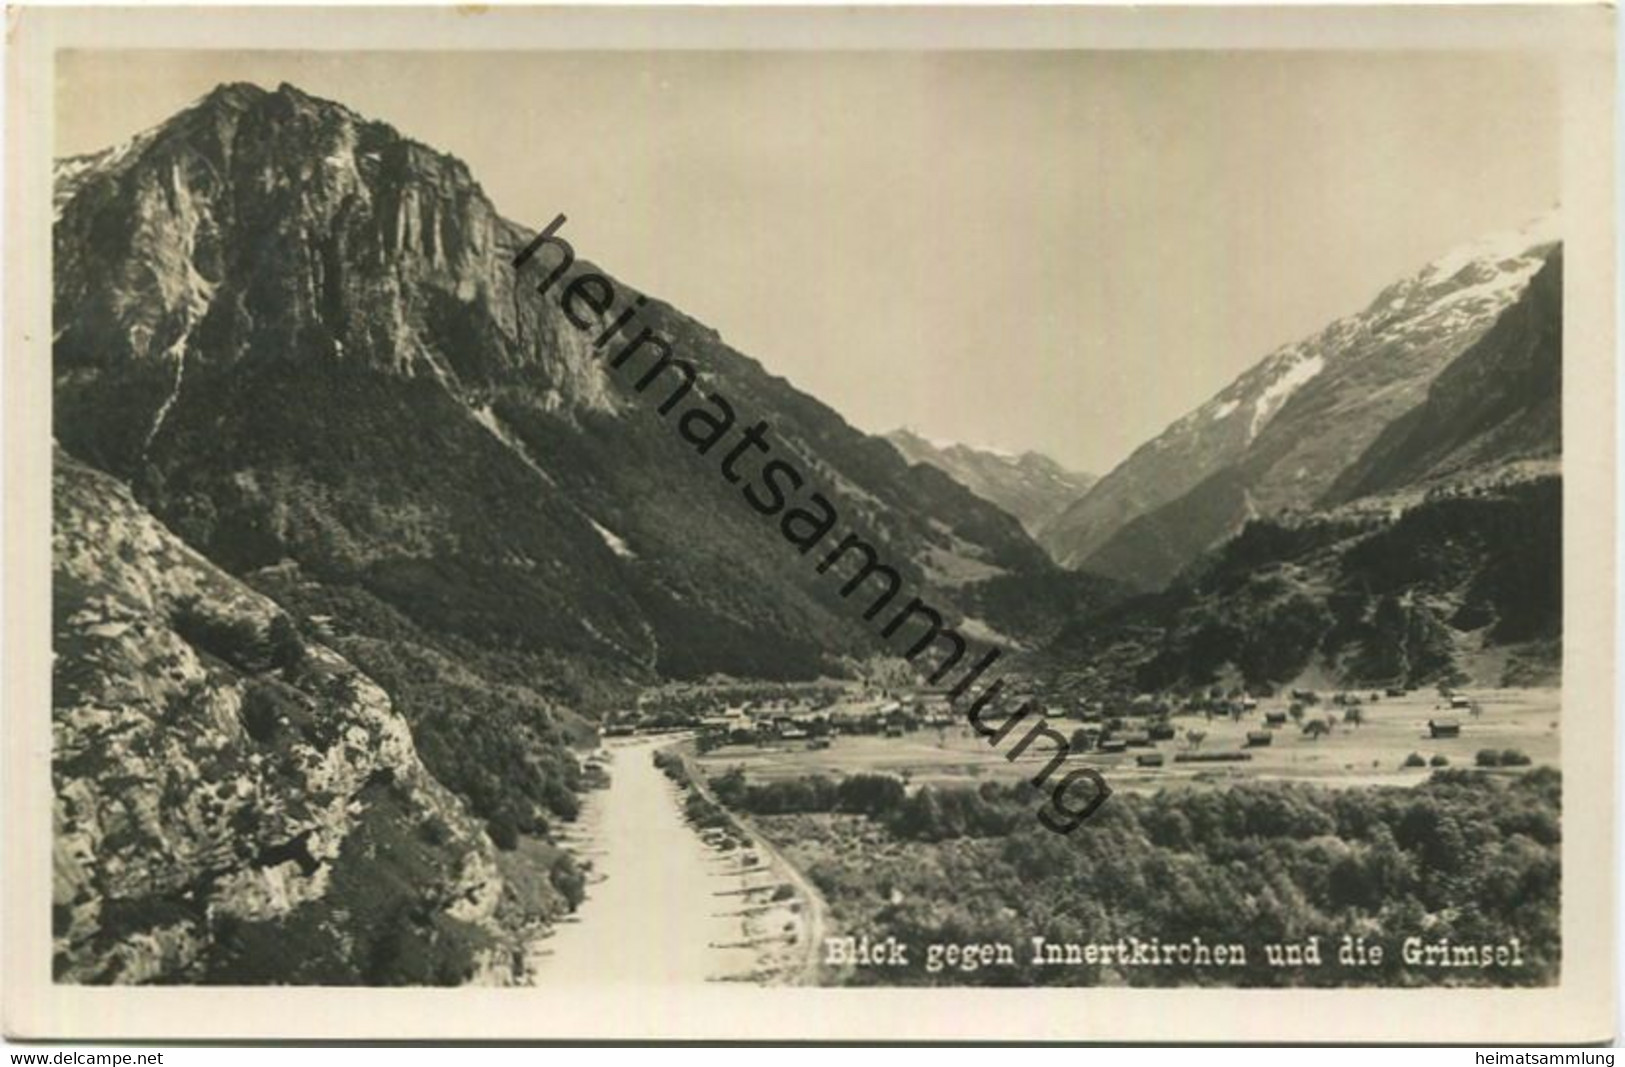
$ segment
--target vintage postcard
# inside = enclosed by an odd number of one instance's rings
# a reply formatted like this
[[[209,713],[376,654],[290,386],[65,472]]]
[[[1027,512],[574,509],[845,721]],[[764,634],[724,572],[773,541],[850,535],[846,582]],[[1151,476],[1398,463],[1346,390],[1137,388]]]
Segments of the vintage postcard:
[[[1179,10],[31,10],[9,15],[5,1029],[25,1038],[643,1038],[1581,1042],[1613,1035],[1613,13],[1605,8]]]

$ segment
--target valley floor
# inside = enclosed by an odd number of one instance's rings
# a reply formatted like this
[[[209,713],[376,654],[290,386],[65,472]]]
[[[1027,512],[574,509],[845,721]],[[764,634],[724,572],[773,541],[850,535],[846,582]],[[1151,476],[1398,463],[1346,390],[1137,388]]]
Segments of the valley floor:
[[[562,842],[588,870],[587,898],[573,916],[530,947],[526,969],[537,986],[582,982],[658,987],[712,981],[851,981],[821,968],[821,934],[868,927],[886,902],[851,899],[851,885],[866,885],[868,867],[910,853],[909,869],[934,870],[949,856],[1005,846],[969,840],[936,844],[904,841],[857,815],[733,815],[733,830],[696,830],[685,807],[716,802],[706,780],[729,768],[743,767],[752,782],[799,775],[849,775],[867,770],[906,776],[914,785],[1013,779],[1038,768],[1010,762],[958,728],[899,737],[839,737],[828,750],[800,746],[730,747],[696,758],[683,736],[633,737],[608,742],[610,787],[588,795],[582,816]],[[1558,765],[1558,690],[1482,690],[1472,693],[1478,714],[1448,710],[1432,692],[1366,703],[1359,726],[1342,721],[1342,707],[1315,705],[1305,718],[1339,718],[1330,735],[1310,740],[1295,723],[1272,729],[1272,742],[1243,763],[1172,763],[1160,768],[1136,768],[1136,753],[1082,757],[1106,772],[1114,789],[1147,795],[1165,787],[1196,789],[1251,780],[1299,781],[1348,788],[1426,784],[1437,767],[1406,767],[1409,754],[1447,758],[1449,767],[1472,767],[1479,749],[1519,750],[1536,765]],[[1236,720],[1178,715],[1178,739],[1156,745],[1168,756],[1193,749],[1185,731],[1202,729],[1201,751],[1239,750],[1277,701]],[[683,755],[691,790],[669,779],[652,761],[659,749]],[[1459,720],[1462,736],[1439,740],[1427,736],[1428,718]],[[843,892],[829,897],[807,877],[815,866]],[[937,898],[926,884],[914,886],[935,909],[950,904],[956,893]],[[1508,782],[1528,769],[1504,770]]]
[[[1286,699],[1269,700],[1238,721],[1199,714],[1175,715],[1176,739],[1119,754],[1084,753],[1068,756],[1068,764],[1099,768],[1115,790],[1149,792],[1163,787],[1229,783],[1250,779],[1295,780],[1330,786],[1413,785],[1426,781],[1434,766],[1404,766],[1412,752],[1428,760],[1441,755],[1451,767],[1473,767],[1479,749],[1522,751],[1534,765],[1559,766],[1561,694],[1558,689],[1482,689],[1466,692],[1479,707],[1479,714],[1449,710],[1435,693],[1419,691],[1362,705],[1359,726],[1342,722],[1345,709],[1325,702],[1307,709],[1304,721],[1331,716],[1339,720],[1330,734],[1312,740],[1291,722],[1272,730],[1270,746],[1246,749],[1246,733],[1263,728],[1265,712],[1285,710]],[[813,774],[887,773],[906,777],[911,784],[970,784],[989,779],[1007,781],[1035,775],[1049,759],[1049,743],[1038,742],[1014,764],[964,724],[944,729],[922,729],[898,738],[875,736],[837,737],[828,748],[809,749],[804,742],[722,747],[701,757],[701,767],[713,775],[738,766],[755,782]],[[1250,760],[1233,763],[1174,763],[1174,755],[1187,752],[1246,752]],[[1430,738],[1427,720],[1455,719],[1461,725],[1458,738]],[[1137,754],[1162,752],[1166,765],[1151,770],[1137,766]],[[1052,719],[1050,725],[1066,736],[1081,724],[1071,719]],[[1207,735],[1194,750],[1185,735],[1194,729]]]

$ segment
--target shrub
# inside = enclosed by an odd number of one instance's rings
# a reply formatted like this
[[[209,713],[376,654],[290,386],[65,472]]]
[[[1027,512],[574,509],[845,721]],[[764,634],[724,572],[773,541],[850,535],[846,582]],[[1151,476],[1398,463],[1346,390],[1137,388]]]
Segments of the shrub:
[[[965,836],[1001,836],[1008,833],[1013,822],[1008,796],[993,790],[975,790],[963,788],[924,786],[904,802],[898,811],[886,821],[899,836],[920,840],[940,840]]]
[[[1427,761],[1419,753],[1413,752],[1405,758],[1402,766],[1407,767],[1421,767],[1425,766]]]
[[[1528,766],[1532,764],[1532,759],[1526,754],[1520,750],[1514,749],[1506,749],[1501,754],[1501,766],[1506,767]]]
[[[517,848],[518,842],[518,829],[512,817],[508,813],[504,812],[488,820],[487,827],[489,835],[498,849],[505,851],[511,851]]]
[[[262,678],[249,680],[245,688],[241,708],[241,716],[245,730],[253,740],[263,745],[272,745],[284,736],[285,731],[297,731],[307,739],[325,749],[328,738],[316,736],[322,732],[316,729],[317,720],[300,701],[294,691],[278,682]]]
[[[565,900],[571,910],[577,909],[585,898],[585,876],[580,867],[568,853],[561,852],[555,859],[549,871],[549,881]]]
[[[674,751],[670,749],[658,749],[652,755],[652,760],[655,766],[670,779],[686,787],[688,784],[681,757]]]
[[[1477,751],[1475,758],[1475,762],[1478,767],[1487,768],[1502,766],[1502,754],[1496,750],[1486,749]]]
[[[257,673],[272,666],[269,652],[253,619],[248,617],[227,618],[213,614],[194,597],[187,597],[177,603],[171,612],[171,626],[191,646],[246,673]]]
[[[746,792],[745,776],[742,768],[734,767],[713,779],[710,784],[715,795],[721,803],[731,807],[737,807],[742,803]]]
[[[418,825],[419,838],[426,844],[437,847],[445,845],[449,842],[451,835],[449,827],[438,815],[431,814]]]
[[[796,778],[773,781],[760,785],[747,785],[741,768],[735,768],[711,781],[712,789],[717,797],[724,805],[751,813],[764,815],[831,812],[837,805],[838,790],[833,780],[820,775],[807,775]]]
[[[686,817],[699,829],[730,829],[732,824],[729,816],[717,805],[713,803],[697,791],[689,791],[684,805]]]
[[[286,615],[277,615],[269,628],[266,640],[267,656],[270,666],[285,671],[295,670],[303,661],[306,653],[303,640],[297,628]]]
[[[1429,761],[1430,765],[1436,768],[1445,767],[1449,765],[1449,758],[1442,754],[1435,754]]]

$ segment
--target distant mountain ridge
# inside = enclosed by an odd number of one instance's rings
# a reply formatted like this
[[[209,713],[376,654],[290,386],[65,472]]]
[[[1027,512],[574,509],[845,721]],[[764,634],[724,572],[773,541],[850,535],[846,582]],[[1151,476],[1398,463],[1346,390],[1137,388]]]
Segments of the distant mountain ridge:
[[[1049,645],[1049,662],[1095,692],[1241,683],[1258,691],[1317,679],[1341,686],[1553,685],[1561,678],[1563,625],[1562,384],[1562,252],[1554,247],[1516,298],[1483,333],[1433,379],[1422,401],[1384,427],[1317,502],[1249,518],[1236,535],[1193,555],[1164,590],[1135,597],[1101,598],[1096,609],[1072,616]],[[1239,474],[1217,477],[1155,514],[1159,521],[1200,523],[1200,509],[1227,492],[1246,493]],[[1125,529],[1144,532],[1151,526],[1144,517]]]
[[[1421,403],[1434,376],[1488,331],[1498,316],[1518,298],[1557,243],[1557,219],[1552,217],[1456,250],[1383,290],[1363,311],[1335,321],[1317,334],[1276,351],[1134,453],[1097,483],[1088,494],[1040,531],[1040,540],[1062,564],[1128,579],[1146,587],[1159,587],[1198,555],[1237,531],[1248,518],[1315,504],[1389,424]]]
[[[1098,479],[1094,475],[1072,471],[1044,454],[1029,450],[1018,455],[964,444],[935,442],[905,427],[884,435],[911,463],[925,463],[940,469],[973,492],[1016,517],[1028,532],[1035,535],[1043,526],[1084,495]]]

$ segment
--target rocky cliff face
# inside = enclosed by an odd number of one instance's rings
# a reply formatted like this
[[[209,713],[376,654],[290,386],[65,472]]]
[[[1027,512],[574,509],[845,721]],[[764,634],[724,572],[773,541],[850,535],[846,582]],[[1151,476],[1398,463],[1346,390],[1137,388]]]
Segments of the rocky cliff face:
[[[1279,350],[1141,448],[1040,533],[1043,541],[1062,563],[1124,578],[1155,588],[1202,552],[1235,532],[1248,518],[1313,505],[1389,424],[1421,403],[1434,376],[1481,337],[1526,287],[1556,240],[1556,220],[1545,220],[1513,233],[1491,237],[1445,256],[1380,293],[1364,311],[1336,321],[1316,335]]]
[[[499,218],[463,164],[399,136],[392,128],[286,86],[272,94],[248,85],[225,85],[161,126],[106,152],[59,162],[54,356],[61,381],[58,402],[71,415],[92,371],[121,375],[135,391],[111,428],[66,424],[68,446],[111,469],[132,473],[151,454],[185,389],[186,377],[246,370],[263,360],[308,361],[441,381],[465,394],[493,389],[513,372],[522,372],[547,404],[590,410],[611,409],[606,380],[584,356],[578,330],[562,331],[530,295],[517,293],[503,250],[516,244],[519,229]]]
[[[463,164],[288,85],[275,91],[227,85],[127,146],[58,163],[55,416],[60,440],[72,454],[129,480],[144,505],[211,558],[242,572],[292,559],[325,582],[358,589],[419,626],[530,659],[558,698],[592,702],[607,681],[712,673],[805,677],[876,648],[828,583],[774,537],[715,471],[673,450],[672,435],[549,300],[516,283],[509,259],[531,233],[499,217]],[[1043,552],[1008,517],[936,471],[917,469],[670,307],[651,300],[644,320],[678,342],[712,386],[772,425],[775,454],[795,459],[910,578],[953,604],[955,587],[974,578],[1048,568]]]
[[[1032,451],[1017,455],[959,444],[937,444],[907,429],[898,429],[885,436],[910,463],[924,463],[943,471],[977,495],[1016,517],[1028,532],[1036,536],[1041,528],[1086,494],[1097,480],[1096,476],[1071,471],[1049,457]]]
[[[526,917],[505,896],[491,843],[460,802],[424,770],[407,724],[378,685],[334,652],[302,635],[279,606],[228,576],[170,534],[113,479],[59,455],[55,473],[53,747],[55,847],[53,915],[56,977],[67,982],[365,982],[511,980],[523,922],[542,919],[543,900]]]

